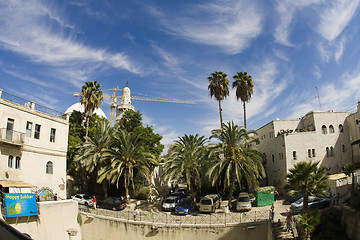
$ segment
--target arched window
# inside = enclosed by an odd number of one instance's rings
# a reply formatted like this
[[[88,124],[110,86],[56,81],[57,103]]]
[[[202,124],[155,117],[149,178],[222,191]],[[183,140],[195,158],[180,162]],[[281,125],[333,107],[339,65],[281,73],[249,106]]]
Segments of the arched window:
[[[46,173],[49,174],[53,174],[53,163],[50,161],[48,161],[46,165]]]
[[[329,147],[326,147],[326,157],[329,157],[330,156]]]
[[[330,125],[329,128],[329,133],[334,133],[335,132],[334,129],[333,125]]]
[[[322,134],[327,134],[327,128],[324,124],[322,127]]]
[[[15,160],[15,169],[20,169],[20,158],[18,155]]]
[[[334,151],[333,147],[330,147],[330,156],[334,156]]]
[[[346,148],[344,144],[342,146],[342,152],[346,152]]]
[[[339,131],[342,132],[343,132],[343,125],[341,124],[339,124]]]
[[[8,167],[11,168],[13,167],[13,156],[10,155],[8,158]]]

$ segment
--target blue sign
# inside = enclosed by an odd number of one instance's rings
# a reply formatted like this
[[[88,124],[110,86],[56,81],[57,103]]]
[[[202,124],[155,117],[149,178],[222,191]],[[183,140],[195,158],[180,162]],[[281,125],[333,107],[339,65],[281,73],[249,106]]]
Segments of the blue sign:
[[[32,194],[28,193],[21,194],[5,193],[4,196],[5,200],[6,216],[9,217],[18,217],[27,216],[38,215],[36,199],[36,194]]]

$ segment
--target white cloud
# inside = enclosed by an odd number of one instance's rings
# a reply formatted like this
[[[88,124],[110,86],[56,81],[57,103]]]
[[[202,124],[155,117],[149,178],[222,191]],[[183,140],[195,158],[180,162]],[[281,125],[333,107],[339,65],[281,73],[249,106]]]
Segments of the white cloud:
[[[53,67],[58,67],[72,69],[77,67],[82,68],[96,67],[98,69],[105,67],[110,67],[122,69],[135,73],[140,73],[128,56],[123,53],[111,53],[103,49],[97,49],[89,47],[77,41],[70,35],[65,35],[60,32],[66,32],[65,29],[70,29],[75,27],[69,25],[58,14],[53,12],[39,1],[10,1],[12,2],[0,3],[0,30],[2,33],[0,36],[0,47],[6,50],[25,56],[32,61],[44,64]],[[54,33],[54,29],[56,29],[58,33]]]
[[[216,46],[222,48],[226,53],[233,54],[239,53],[250,45],[250,41],[258,36],[261,32],[261,24],[262,18],[260,8],[257,8],[254,1],[240,1],[228,0],[219,2],[213,1],[200,5],[192,6],[182,11],[168,13],[162,12],[158,9],[151,8],[150,13],[159,18],[168,33],[188,40],[200,44]]]
[[[341,33],[351,20],[353,17],[359,5],[360,0],[338,0],[334,1],[326,2],[328,7],[319,11],[320,17],[320,22],[316,30],[326,39],[330,41],[335,40]]]
[[[36,84],[43,87],[49,87],[49,84],[45,82],[33,77],[26,74],[23,74],[12,70],[2,69],[2,71],[6,73],[19,79],[21,79],[27,81],[31,83]]]

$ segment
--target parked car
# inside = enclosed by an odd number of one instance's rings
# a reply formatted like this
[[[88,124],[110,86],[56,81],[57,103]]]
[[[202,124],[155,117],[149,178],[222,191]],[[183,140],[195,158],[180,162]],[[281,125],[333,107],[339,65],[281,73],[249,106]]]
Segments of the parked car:
[[[308,199],[308,208],[311,209],[321,209],[327,207],[331,205],[331,200],[328,198],[319,198],[311,196],[309,196]],[[302,198],[291,204],[290,211],[294,214],[300,213],[303,208],[303,198]]]
[[[190,213],[194,206],[194,203],[192,199],[188,198],[184,198],[180,200],[180,201],[175,208],[175,214],[184,215],[190,214]]]
[[[199,210],[202,212],[215,212],[216,207],[217,208],[220,208],[221,200],[220,196],[217,194],[209,194],[202,198],[201,199],[199,203]]]
[[[247,211],[251,210],[251,201],[248,193],[244,192],[241,192],[239,195],[239,196],[236,203],[236,210],[239,211]]]
[[[185,198],[185,194],[182,192],[173,192],[169,194],[171,195],[169,196],[175,196],[179,198],[180,199]]]
[[[97,206],[99,208],[107,209],[112,210],[118,210],[116,211],[123,210],[125,207],[126,209],[126,200],[124,199],[112,197],[109,197],[102,201],[98,201]]]
[[[74,200],[78,202],[78,204],[81,204],[87,206],[91,206],[89,207],[93,206],[93,198],[90,196],[86,194],[77,194],[73,196],[70,197]]]
[[[166,198],[163,204],[162,205],[162,209],[165,211],[173,211],[178,203],[179,203],[180,200],[178,196],[171,196],[167,198]]]

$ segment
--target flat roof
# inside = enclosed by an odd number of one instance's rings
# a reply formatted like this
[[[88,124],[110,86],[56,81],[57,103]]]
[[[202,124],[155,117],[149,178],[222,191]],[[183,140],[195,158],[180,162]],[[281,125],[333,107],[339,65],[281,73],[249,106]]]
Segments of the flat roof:
[[[343,173],[339,173],[337,174],[333,174],[328,176],[328,179],[331,180],[339,180],[337,179],[347,178],[347,175]]]

